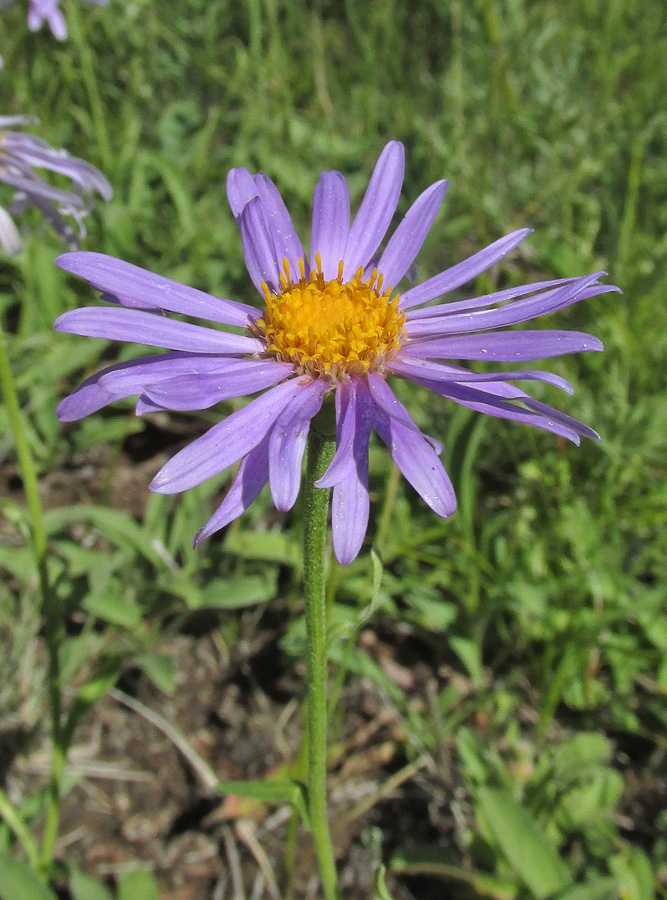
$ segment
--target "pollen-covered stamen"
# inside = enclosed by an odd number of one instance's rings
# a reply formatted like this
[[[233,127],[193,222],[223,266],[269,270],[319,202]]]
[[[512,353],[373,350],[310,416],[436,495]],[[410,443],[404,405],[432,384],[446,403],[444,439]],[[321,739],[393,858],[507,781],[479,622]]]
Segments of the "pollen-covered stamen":
[[[266,303],[263,317],[254,322],[254,331],[267,342],[267,351],[281,361],[293,362],[306,371],[335,378],[341,375],[363,374],[373,368],[379,368],[399,347],[405,336],[404,329],[405,315],[398,307],[399,295],[391,296],[392,290],[389,286],[383,291],[383,278],[374,268],[369,278],[364,279],[361,267],[350,281],[343,283],[343,262],[339,262],[337,279],[326,281],[323,274],[320,253],[315,256],[316,266],[306,278],[304,259],[299,259],[299,280],[292,283],[289,263],[285,258],[280,279],[282,289],[280,293],[272,293],[266,284],[262,285]]]

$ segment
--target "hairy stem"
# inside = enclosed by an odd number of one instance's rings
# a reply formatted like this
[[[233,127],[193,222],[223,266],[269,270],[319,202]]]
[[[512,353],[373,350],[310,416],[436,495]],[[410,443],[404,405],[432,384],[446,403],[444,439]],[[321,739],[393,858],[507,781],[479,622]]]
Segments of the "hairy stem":
[[[330,491],[316,488],[315,481],[324,473],[335,453],[335,439],[330,428],[330,411],[326,405],[313,422],[309,436],[305,488],[304,552],[304,570],[306,601],[306,623],[308,650],[308,705],[307,716],[308,738],[308,791],[311,826],[325,900],[338,900],[335,864],[327,818],[326,776],[327,772],[327,623],[325,569],[328,507]]]

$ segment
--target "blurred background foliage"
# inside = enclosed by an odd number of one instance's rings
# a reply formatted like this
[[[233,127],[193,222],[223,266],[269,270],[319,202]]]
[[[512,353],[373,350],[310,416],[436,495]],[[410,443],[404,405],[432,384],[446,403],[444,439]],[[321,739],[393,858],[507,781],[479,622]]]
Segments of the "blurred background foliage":
[[[481,419],[407,383],[396,386],[421,427],[442,439],[461,505],[454,519],[441,523],[420,503],[378,446],[371,453],[372,512],[367,551],[348,569],[331,569],[334,675],[370,678],[401,719],[407,761],[425,752],[433,762],[433,804],[458,808],[455,839],[421,845],[407,833],[379,839],[397,897],[426,896],[432,879],[467,884],[468,896],[649,900],[667,884],[666,750],[667,626],[665,619],[667,407],[667,31],[663,0],[524,0],[322,1],[134,0],[97,8],[64,1],[70,34],[65,44],[27,31],[23,3],[1,8],[0,114],[37,114],[33,132],[100,167],[114,186],[115,198],[89,216],[84,247],[115,255],[215,294],[255,302],[223,186],[228,168],[241,164],[274,177],[303,236],[308,234],[312,193],[321,169],[338,168],[348,176],[355,203],[385,140],[400,139],[408,151],[400,215],[429,183],[446,176],[452,184],[419,261],[419,278],[428,277],[515,228],[531,225],[536,234],[467,292],[606,269],[623,291],[559,312],[557,326],[592,331],[606,344],[606,352],[549,364],[575,383],[575,396],[557,403],[601,432],[603,444],[572,447],[517,425]],[[195,554],[190,541],[230,474],[177,499],[146,495],[149,478],[178,443],[234,407],[228,403],[200,417],[144,422],[119,405],[73,427],[60,427],[53,412],[61,396],[101,365],[136,351],[51,332],[53,319],[63,310],[95,301],[92,291],[52,266],[62,248],[38,218],[26,217],[25,252],[0,264],[0,307],[46,506],[52,578],[70,624],[62,664],[76,691],[96,678],[100,695],[129,665],[137,665],[166,694],[174,689],[177,672],[164,642],[198,611],[214,610],[214,627],[233,645],[241,610],[283,610],[281,652],[287,661],[301,653],[299,545],[300,510],[279,517],[264,495],[241,520]],[[29,526],[5,411],[0,407],[1,525],[0,667],[0,737],[38,734],[43,707],[35,571],[25,540]],[[396,649],[414,645],[433,672],[427,701],[397,685],[356,637],[368,626]],[[10,847],[11,834],[0,825],[0,846]]]

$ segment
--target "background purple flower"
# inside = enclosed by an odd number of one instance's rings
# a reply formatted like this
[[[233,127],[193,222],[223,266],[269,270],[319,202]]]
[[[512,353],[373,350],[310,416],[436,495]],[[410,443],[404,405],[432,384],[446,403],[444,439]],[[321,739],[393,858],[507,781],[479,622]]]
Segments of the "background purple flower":
[[[113,307],[75,309],[56,320],[56,330],[165,348],[171,352],[112,366],[89,379],[58,407],[61,421],[76,420],[118,399],[138,395],[137,412],[204,409],[223,399],[266,391],[176,454],[157,474],[150,488],[164,494],[187,490],[241,460],[240,468],[223,503],[195,538],[195,544],[241,515],[268,482],[276,508],[288,511],[297,498],[308,429],[329,391],[335,396],[337,452],[319,485],[333,489],[332,523],[335,553],[342,564],[350,563],[360,550],[369,520],[368,447],[372,429],[381,437],[404,476],[436,514],[446,518],[457,508],[454,490],[439,457],[443,445],[422,432],[386,382],[389,374],[408,379],[471,409],[541,428],[578,443],[581,435],[597,439],[596,431],[525,393],[515,382],[541,381],[571,393],[569,382],[553,373],[522,367],[526,361],[603,348],[594,336],[577,332],[550,330],[511,331],[507,328],[618,288],[598,281],[602,274],[540,282],[459,301],[426,306],[485,272],[527,237],[529,229],[518,230],[399,296],[394,290],[412,266],[444,198],[448,182],[438,181],[419,196],[381,250],[397,206],[404,174],[404,146],[392,140],[382,152],[356,216],[351,222],[347,180],[338,172],[324,172],[315,190],[310,254],[308,258],[280,195],[268,176],[234,168],[227,179],[228,200],[240,230],[247,270],[266,306],[263,310],[210,296],[124,262],[96,253],[65,254],[58,265],[90,282]],[[463,359],[511,362],[518,369],[481,374],[458,365]],[[167,318],[169,311],[247,330],[241,335]]]
[[[14,189],[10,213],[19,214],[31,205],[37,207],[58,234],[73,248],[78,247],[78,236],[64,216],[71,216],[77,223],[80,237],[84,235],[83,219],[90,210],[94,193],[98,193],[106,201],[112,197],[112,188],[106,178],[91,164],[70,155],[64,150],[55,150],[42,140],[32,135],[11,129],[37,121],[33,118],[24,116],[0,116],[0,180]],[[9,213],[0,206],[0,245],[9,256],[21,250],[20,237]],[[72,183],[71,189],[57,187],[44,180],[34,169],[45,169],[63,176]]]
[[[38,31],[46,21],[54,37],[61,42],[67,38],[67,29],[65,19],[60,7],[60,0],[29,0],[28,7],[28,26],[31,31]],[[86,0],[97,5],[107,5],[109,0]],[[15,0],[0,0],[0,5],[7,5]]]

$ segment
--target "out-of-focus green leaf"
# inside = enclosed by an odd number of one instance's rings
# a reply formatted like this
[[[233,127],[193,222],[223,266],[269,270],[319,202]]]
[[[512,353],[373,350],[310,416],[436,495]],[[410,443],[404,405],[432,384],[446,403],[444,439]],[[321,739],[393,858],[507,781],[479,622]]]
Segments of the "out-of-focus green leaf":
[[[449,641],[452,648],[466,668],[469,675],[474,686],[478,688],[482,687],[484,683],[484,673],[480,648],[475,641],[455,635],[450,637]]]
[[[94,704],[104,696],[115,684],[122,669],[122,659],[114,657],[107,657],[99,667],[95,674],[83,684],[71,707],[67,720],[65,731],[70,740],[75,729]]]
[[[136,629],[142,621],[142,610],[140,606],[135,600],[113,594],[93,594],[86,597],[83,602],[84,608],[95,617],[111,624],[120,626],[129,629]]]
[[[489,781],[494,771],[486,757],[484,745],[474,731],[464,725],[459,730],[456,737],[457,749],[462,761],[466,780],[478,784],[483,784]]]
[[[426,589],[422,585],[405,592],[403,599],[409,604],[411,618],[424,628],[436,633],[447,632],[457,616],[457,609],[455,605],[442,599],[438,591],[432,588]]]
[[[588,821],[596,821],[599,817],[613,808],[619,800],[623,792],[624,784],[623,776],[613,768],[599,769],[572,787],[561,799],[559,803],[559,812],[566,817],[572,827]]]
[[[34,555],[30,549],[26,547],[6,547],[0,546],[0,570],[5,570],[24,584],[36,575],[36,568],[34,559]]]
[[[291,803],[299,812],[305,827],[309,829],[309,822],[308,807],[305,787],[299,782],[291,780],[241,781],[220,782],[214,787],[219,793],[260,800],[267,803]]]
[[[109,540],[119,545],[130,547],[158,568],[163,568],[165,564],[163,557],[154,550],[151,542],[140,526],[125,513],[99,506],[75,505],[47,511],[45,515],[45,528],[50,536],[65,526],[80,522],[88,522],[97,529]]]
[[[504,789],[482,787],[477,794],[481,810],[502,850],[513,868],[538,900],[562,890],[571,880],[569,870],[554,848],[530,817]]]
[[[35,873],[24,863],[17,860],[8,854],[0,854],[0,900],[58,900],[57,896],[51,889],[41,882]]]
[[[113,895],[107,887],[92,877],[75,868],[70,874],[69,883],[69,888],[75,900],[113,900]]]
[[[59,651],[62,678],[64,683],[72,680],[78,671],[92,659],[96,658],[104,639],[101,635],[91,632],[82,632],[81,634],[68,638],[63,644]]]
[[[513,900],[519,895],[516,885],[507,883],[499,879],[454,865],[446,854],[436,847],[421,847],[399,848],[393,855],[390,864],[391,871],[397,874],[433,876],[447,880],[468,882],[478,895],[499,900]]]
[[[118,885],[117,900],[160,900],[156,882],[152,874],[144,869],[138,868],[122,875],[119,880]]]
[[[289,535],[275,532],[249,532],[232,530],[228,534],[225,541],[225,551],[249,559],[260,560],[288,565],[299,570],[302,564],[300,548]]]
[[[655,879],[651,863],[645,854],[639,848],[630,848],[625,852],[615,855],[610,861],[610,867],[617,879],[619,892],[623,900],[652,900],[655,896]]]
[[[619,894],[617,881],[613,878],[596,878],[575,886],[558,895],[558,900],[616,900]]]
[[[269,574],[265,576],[249,576],[226,579],[216,579],[208,585],[201,593],[201,607],[209,609],[240,609],[268,601],[274,597],[276,592],[276,580],[274,575]]]
[[[176,665],[173,657],[162,654],[154,653],[145,653],[134,656],[134,662],[160,690],[169,695],[175,691],[177,674]]]

